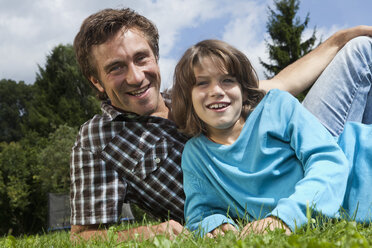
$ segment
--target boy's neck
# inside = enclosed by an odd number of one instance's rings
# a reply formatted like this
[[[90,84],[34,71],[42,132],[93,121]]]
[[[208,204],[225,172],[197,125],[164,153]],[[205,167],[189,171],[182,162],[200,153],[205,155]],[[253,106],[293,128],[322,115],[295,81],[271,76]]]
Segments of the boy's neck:
[[[224,129],[209,129],[207,134],[207,138],[216,143],[224,145],[232,145],[238,138],[241,132],[245,122],[245,120],[242,116],[232,127]]]

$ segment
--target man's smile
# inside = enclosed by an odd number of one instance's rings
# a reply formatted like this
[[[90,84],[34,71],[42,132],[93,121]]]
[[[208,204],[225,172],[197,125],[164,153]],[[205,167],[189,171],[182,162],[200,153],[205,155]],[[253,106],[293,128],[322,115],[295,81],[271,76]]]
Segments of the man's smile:
[[[137,96],[137,97],[142,95],[144,93],[150,88],[151,84],[148,84],[147,86],[134,91],[128,92],[126,93],[132,96]]]

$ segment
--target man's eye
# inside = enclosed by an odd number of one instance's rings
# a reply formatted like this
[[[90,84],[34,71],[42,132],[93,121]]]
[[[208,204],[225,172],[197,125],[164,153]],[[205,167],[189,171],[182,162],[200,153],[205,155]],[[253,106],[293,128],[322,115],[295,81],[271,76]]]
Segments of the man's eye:
[[[140,56],[136,59],[139,61],[146,59],[145,58],[147,57],[143,55]]]
[[[109,70],[109,73],[114,73],[114,74],[122,72],[124,69],[125,68],[121,65],[114,65],[116,66],[112,66]]]
[[[110,71],[116,71],[120,69],[122,67],[118,66],[115,66],[111,68]]]
[[[148,56],[146,54],[142,54],[137,56],[135,61],[138,63],[140,63],[145,62]]]

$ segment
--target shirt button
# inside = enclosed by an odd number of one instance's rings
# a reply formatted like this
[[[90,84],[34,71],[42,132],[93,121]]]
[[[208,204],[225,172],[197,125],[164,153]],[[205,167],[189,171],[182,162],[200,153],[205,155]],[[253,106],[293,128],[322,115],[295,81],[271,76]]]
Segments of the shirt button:
[[[155,163],[160,163],[161,159],[160,161],[160,158],[156,157],[155,159]]]

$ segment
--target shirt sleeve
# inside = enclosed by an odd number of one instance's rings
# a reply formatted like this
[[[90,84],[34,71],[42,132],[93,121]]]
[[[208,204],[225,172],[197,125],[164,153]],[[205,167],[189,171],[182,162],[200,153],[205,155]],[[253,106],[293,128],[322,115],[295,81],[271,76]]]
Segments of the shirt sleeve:
[[[290,146],[294,151],[303,166],[304,174],[303,178],[296,183],[294,193],[287,198],[280,199],[277,205],[269,215],[276,216],[285,222],[293,231],[296,227],[300,227],[308,221],[307,211],[312,211],[312,215],[321,213],[330,217],[337,217],[339,209],[344,198],[349,170],[349,165],[345,155],[337,144],[335,140],[313,115],[308,112],[298,101],[287,93],[283,93],[278,95],[272,104],[279,106],[276,110],[269,113],[272,120],[278,120],[278,123],[273,123],[273,127],[276,138],[282,139],[288,141]]]
[[[72,149],[70,160],[70,175],[71,179],[70,190],[71,221],[71,225],[86,225],[97,224],[114,223],[118,221],[121,210],[121,203],[122,203],[125,190],[125,186],[122,180],[120,180],[116,172],[110,168],[106,167],[105,163],[94,153],[87,149],[80,146],[78,142],[77,142]]]
[[[213,187],[209,184],[206,176],[197,168],[199,159],[194,156],[193,149],[197,149],[189,143],[187,143],[183,152],[182,159],[183,180],[185,193],[186,197],[184,210],[185,212],[186,227],[197,235],[203,236],[226,222],[236,226],[233,220],[228,217],[226,209],[215,207],[221,205],[218,203],[219,199]]]

